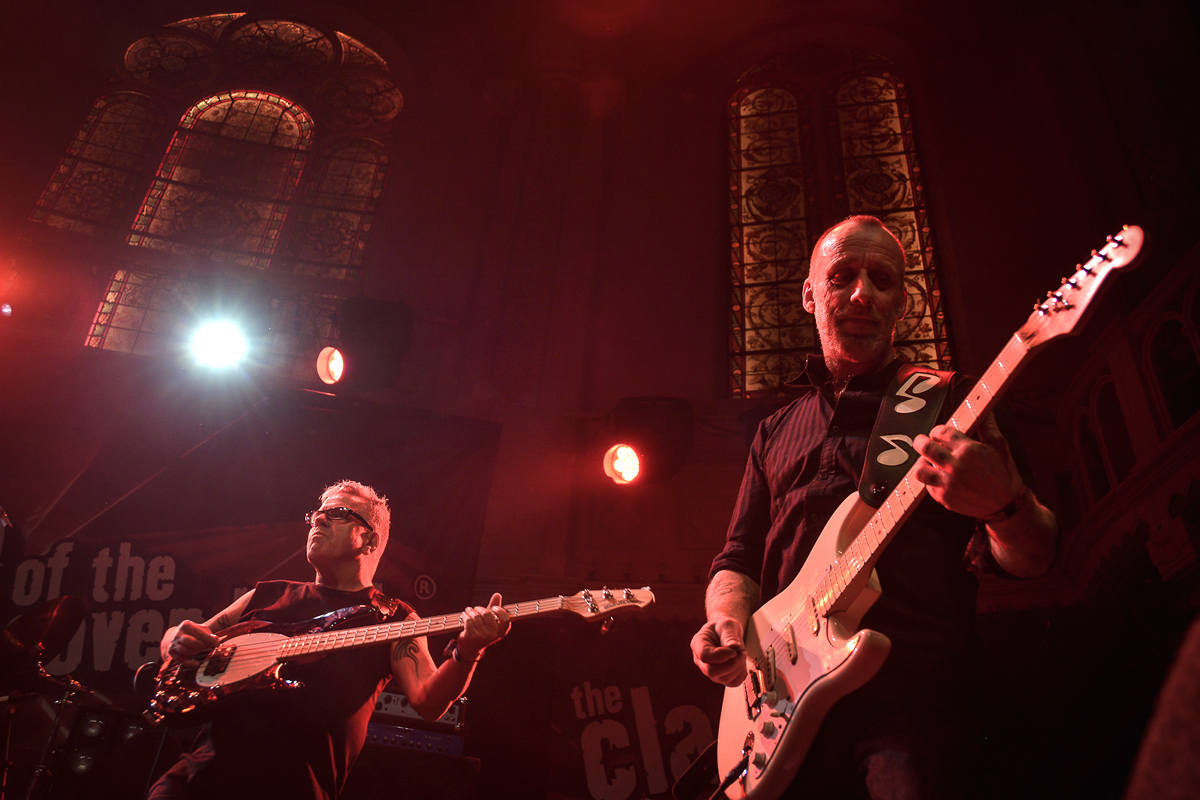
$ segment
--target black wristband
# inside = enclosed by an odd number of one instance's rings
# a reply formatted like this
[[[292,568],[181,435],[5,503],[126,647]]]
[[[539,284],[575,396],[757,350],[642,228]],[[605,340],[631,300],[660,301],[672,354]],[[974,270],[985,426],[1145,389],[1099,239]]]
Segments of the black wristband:
[[[461,664],[470,665],[478,663],[483,656],[483,650],[479,651],[474,659],[468,660],[462,657],[458,648],[457,639],[452,639],[445,648],[444,655],[447,655],[455,661]]]
[[[1025,484],[1012,501],[998,511],[991,515],[982,518],[983,522],[988,525],[998,524],[1006,521],[1016,515],[1027,506],[1032,498],[1032,490]]]

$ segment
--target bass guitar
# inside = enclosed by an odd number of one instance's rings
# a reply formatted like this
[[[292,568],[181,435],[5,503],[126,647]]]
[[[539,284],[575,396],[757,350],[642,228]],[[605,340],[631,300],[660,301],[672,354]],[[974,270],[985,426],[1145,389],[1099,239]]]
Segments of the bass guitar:
[[[299,688],[302,683],[281,677],[280,670],[289,662],[308,660],[326,653],[425,636],[457,632],[465,626],[461,614],[398,621],[358,627],[344,627],[375,611],[368,606],[339,610],[308,621],[288,624],[251,620],[234,625],[218,634],[219,645],[183,665],[170,660],[158,673],[156,690],[144,716],[156,724],[164,720],[189,724],[206,721],[234,699],[253,692]],[[571,596],[561,596],[503,606],[512,621],[554,613],[572,613],[589,620],[607,620],[620,613],[645,608],[654,602],[654,594],[645,586],[641,589],[585,590]]]
[[[798,575],[785,589],[754,612],[745,634],[748,674],[743,684],[725,690],[717,740],[717,761],[723,789],[730,797],[773,800],[783,793],[799,769],[825,715],[837,700],[865,684],[881,667],[892,645],[885,635],[857,626],[882,591],[874,567],[882,552],[927,493],[927,487],[917,479],[915,462],[878,509],[865,504],[856,493],[844,501],[824,528]],[[990,409],[1033,352],[1057,336],[1068,334],[1076,327],[1108,273],[1129,264],[1140,251],[1144,235],[1139,227],[1126,226],[1047,297],[1013,336],[953,414],[948,423],[968,435]]]

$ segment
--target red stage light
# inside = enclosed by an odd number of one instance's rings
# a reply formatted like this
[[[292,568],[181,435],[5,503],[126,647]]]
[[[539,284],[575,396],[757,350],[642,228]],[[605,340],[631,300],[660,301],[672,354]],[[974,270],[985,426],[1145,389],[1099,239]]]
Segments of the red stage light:
[[[325,384],[335,384],[341,379],[344,369],[344,362],[341,352],[332,346],[323,348],[317,359],[316,367],[318,376]]]
[[[618,443],[609,448],[603,459],[603,467],[606,475],[619,485],[630,483],[636,479],[640,472],[640,459],[636,450],[628,444]]]

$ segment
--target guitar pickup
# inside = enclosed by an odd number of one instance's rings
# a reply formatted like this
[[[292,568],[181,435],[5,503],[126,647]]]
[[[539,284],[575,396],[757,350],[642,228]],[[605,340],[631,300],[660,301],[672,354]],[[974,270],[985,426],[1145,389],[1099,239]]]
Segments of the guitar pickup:
[[[771,691],[774,689],[777,675],[776,668],[776,658],[774,646],[768,648],[764,655],[764,663],[762,667],[763,685],[764,691]]]
[[[215,676],[223,674],[227,669],[229,664],[237,650],[237,645],[220,647],[212,652],[210,656],[206,659],[204,664],[199,673],[206,676]]]
[[[789,662],[793,665],[797,663],[798,653],[798,648],[793,627],[790,623],[784,626],[783,631],[783,636]]]

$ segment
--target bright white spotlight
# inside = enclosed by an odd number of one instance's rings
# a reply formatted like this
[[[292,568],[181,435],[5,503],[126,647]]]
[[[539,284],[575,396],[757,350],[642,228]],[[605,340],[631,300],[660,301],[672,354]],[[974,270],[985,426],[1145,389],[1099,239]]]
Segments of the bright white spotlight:
[[[245,357],[249,347],[247,339],[235,323],[225,320],[206,323],[199,328],[193,336],[191,342],[192,352],[198,363],[204,366],[215,367],[227,367],[235,365]]]
[[[606,475],[619,485],[628,484],[636,479],[640,471],[640,459],[635,449],[627,444],[617,444],[610,447],[603,458],[603,467]]]

